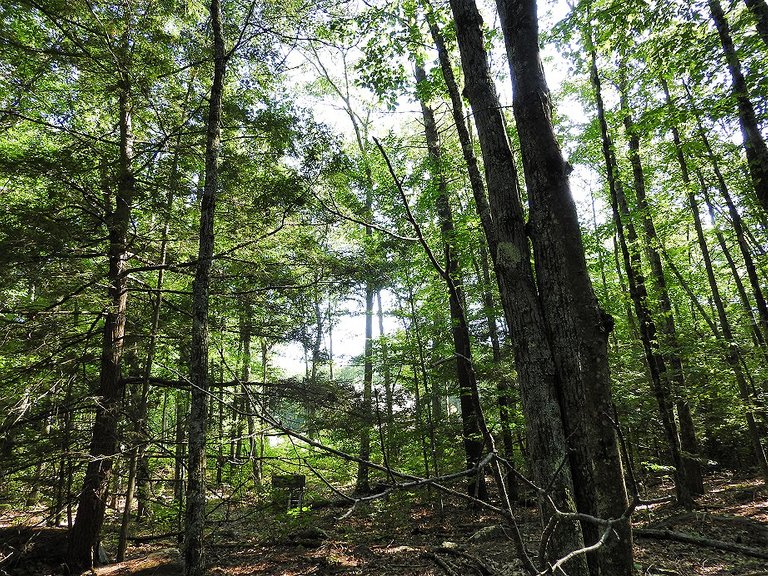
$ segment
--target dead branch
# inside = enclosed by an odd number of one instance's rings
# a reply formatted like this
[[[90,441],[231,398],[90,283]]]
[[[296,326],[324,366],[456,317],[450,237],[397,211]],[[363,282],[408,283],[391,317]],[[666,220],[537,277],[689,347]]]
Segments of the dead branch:
[[[641,537],[675,541],[718,549],[743,555],[768,560],[768,551],[754,548],[730,542],[712,539],[669,530],[661,530],[642,528],[635,528],[634,534]]]

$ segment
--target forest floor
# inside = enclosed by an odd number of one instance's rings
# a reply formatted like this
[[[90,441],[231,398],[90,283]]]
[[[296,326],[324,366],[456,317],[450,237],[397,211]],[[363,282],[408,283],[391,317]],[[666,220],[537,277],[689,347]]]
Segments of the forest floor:
[[[347,518],[339,519],[349,510],[320,500],[299,516],[229,502],[228,510],[211,527],[208,555],[210,576],[317,576],[346,575],[399,576],[510,576],[524,574],[514,556],[512,544],[498,525],[498,517],[471,511],[464,502],[442,499],[442,507],[438,496],[400,494],[355,508]],[[707,495],[698,499],[699,507],[690,513],[669,503],[640,507],[633,518],[635,527],[680,533],[733,544],[766,554],[763,558],[724,551],[711,546],[665,540],[636,534],[635,555],[638,574],[664,576],[768,576],[768,490],[757,480],[721,475],[707,479]],[[66,531],[61,528],[32,528],[29,517],[7,512],[0,519],[0,576],[43,576],[60,574]],[[126,562],[99,567],[92,574],[99,576],[178,576],[180,572],[174,535],[161,539],[152,539],[129,547]],[[518,509],[521,529],[531,550],[536,550],[541,529],[534,507]],[[655,497],[669,492],[669,486],[664,483],[653,490]],[[142,534],[157,534],[162,530],[141,526]]]

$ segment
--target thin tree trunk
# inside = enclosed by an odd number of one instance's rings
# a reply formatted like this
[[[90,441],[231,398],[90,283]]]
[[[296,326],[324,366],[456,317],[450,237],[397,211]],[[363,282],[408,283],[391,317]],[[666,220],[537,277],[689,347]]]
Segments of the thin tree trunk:
[[[109,245],[108,254],[109,306],[105,314],[97,407],[89,453],[89,460],[78,505],[77,514],[69,536],[68,564],[71,569],[89,567],[98,560],[97,550],[105,513],[106,497],[114,455],[117,449],[120,408],[124,386],[121,379],[121,367],[124,345],[127,298],[127,280],[128,236],[131,217],[131,205],[135,190],[135,178],[133,172],[133,146],[131,93],[129,72],[121,69],[119,87],[119,116],[120,142],[119,177],[114,209],[107,216],[109,232]]]
[[[721,42],[724,54],[732,80],[732,93],[737,102],[738,112],[743,139],[743,145],[746,153],[750,177],[757,197],[764,210],[768,211],[768,149],[759,128],[754,109],[736,50],[730,32],[728,23],[719,0],[708,0],[708,5]],[[761,3],[764,10],[766,4]]]
[[[478,277],[482,287],[482,296],[491,344],[494,365],[501,370],[502,358],[501,345],[499,335],[498,320],[496,316],[488,258],[488,253],[484,244],[480,243],[479,270]],[[515,409],[513,401],[510,397],[510,391],[512,387],[508,379],[499,372],[497,376],[497,401],[499,409],[499,417],[504,459],[513,464],[514,456],[514,442],[509,413]],[[516,476],[510,473],[505,476],[510,498],[514,501],[519,500],[519,490]]]
[[[435,386],[429,386],[429,378],[426,366],[426,355],[424,349],[424,345],[421,334],[421,329],[415,307],[415,299],[412,286],[408,285],[408,301],[411,313],[411,317],[418,355],[418,364],[427,402],[421,401],[422,411],[426,407],[429,443],[433,474],[439,475],[440,471],[439,465],[442,455],[439,449],[436,436],[435,423],[441,421],[443,413],[438,411],[441,403],[433,401],[436,396]],[[416,393],[418,397],[418,378],[414,377],[417,386]]]
[[[530,452],[537,455],[531,460],[535,481],[546,486],[553,478],[552,495],[555,502],[561,509],[572,510],[574,487],[569,467],[561,467],[567,461],[569,450],[557,396],[555,367],[530,262],[530,254],[519,190],[517,172],[507,137],[484,46],[481,17],[473,0],[451,0],[465,80],[465,90],[471,105],[482,151],[493,228],[485,231],[494,262],[503,306],[515,352]],[[585,544],[577,523],[562,523],[551,543],[549,558],[558,558]],[[568,564],[568,573],[574,575],[589,574],[585,557],[579,556]],[[552,511],[544,509],[544,516],[548,519]]]
[[[768,4],[766,4],[765,0],[745,0],[745,3],[755,19],[756,28],[764,43],[768,46]]]
[[[70,510],[70,496],[68,488],[71,482],[72,471],[71,444],[73,421],[70,405],[72,396],[73,378],[68,381],[63,403],[66,408],[63,417],[63,430],[61,444],[61,452],[59,460],[59,469],[54,506],[54,525],[59,526],[62,518],[62,514],[65,509]],[[68,528],[71,528],[71,514],[68,514]]]
[[[466,166],[475,203],[491,253],[496,255],[497,245],[493,222],[483,180],[474,151],[464,113],[463,102],[443,36],[438,27],[431,9],[427,5],[427,19],[433,41],[437,49],[440,64],[451,102],[451,109]],[[485,282],[484,299],[488,317],[489,331],[494,353],[494,362],[500,362],[501,357],[496,319],[492,314],[493,304],[490,289],[490,277],[485,247],[480,247],[483,252],[481,259]],[[509,411],[508,382],[500,379],[498,384],[500,417],[502,428],[502,440],[507,458],[511,458],[513,447],[509,424]],[[516,498],[516,487],[513,476],[509,474],[508,479],[512,498]]]
[[[371,452],[372,398],[372,384],[373,374],[372,351],[373,307],[375,292],[371,283],[366,283],[366,308],[364,363],[362,421],[359,455],[360,461],[358,466],[355,489],[356,493],[363,494],[370,493],[369,466],[365,463],[370,460]],[[370,232],[370,227],[366,227],[366,234]]]
[[[699,446],[687,398],[688,389],[685,380],[679,340],[670,298],[659,249],[660,244],[646,194],[645,178],[640,153],[640,138],[633,121],[624,80],[620,87],[620,97],[625,127],[629,143],[629,156],[632,167],[637,204],[642,220],[646,256],[650,266],[653,293],[657,294],[660,319],[657,325],[664,344],[667,348],[666,357],[671,368],[668,372],[669,381],[673,384],[673,397],[677,410],[680,438],[681,456],[684,468],[684,477],[680,480],[687,482],[687,491],[694,496],[704,494],[703,478],[698,461]]]
[[[698,133],[704,145],[716,179],[718,189],[727,206],[732,226],[738,243],[757,308],[761,327],[766,338],[768,338],[768,306],[758,277],[756,265],[746,238],[746,228],[731,196],[728,186],[720,168],[719,163],[703,125],[700,115],[693,101],[693,96],[687,86],[685,86],[689,101],[696,117]]]
[[[754,400],[748,386],[740,361],[740,349],[733,336],[732,329],[716,279],[699,214],[699,209],[694,195],[689,192],[689,204],[694,215],[694,223],[696,227],[697,236],[701,249],[711,293],[717,312],[725,344],[725,358],[734,373],[738,389],[744,405],[748,431],[756,462],[764,478],[768,483],[768,461],[761,443],[753,412],[754,406]],[[698,174],[701,187],[706,192],[706,184],[700,172]]]
[[[385,336],[384,325],[384,316],[381,297],[381,291],[378,291],[377,299],[379,338],[381,343],[381,348],[385,397],[386,422],[386,446],[389,457],[390,464],[397,459],[398,450],[393,439],[394,435],[394,389],[391,374],[391,368],[389,360],[389,347]]]
[[[597,57],[590,40],[591,80],[594,89],[599,123],[601,128],[603,157],[605,161],[614,220],[628,281],[630,294],[638,320],[641,339],[651,379],[651,386],[658,405],[667,444],[675,470],[674,476],[676,493],[679,503],[687,508],[691,508],[693,503],[685,476],[686,469],[683,463],[677,428],[674,418],[672,398],[668,387],[666,363],[659,350],[656,325],[651,315],[648,303],[648,297],[642,270],[638,239],[619,175],[619,170],[605,115],[601,86],[597,65]]]
[[[433,179],[437,180],[438,193],[436,199],[436,204],[444,251],[446,282],[448,286],[451,329],[456,360],[457,378],[459,383],[463,441],[465,452],[467,469],[474,468],[481,461],[484,442],[480,431],[479,414],[480,408],[475,401],[477,394],[477,381],[472,361],[471,340],[464,310],[461,272],[455,247],[455,234],[452,211],[444,173],[441,167],[442,158],[437,127],[432,109],[420,98],[426,140]],[[482,500],[487,499],[487,492],[484,476],[481,474],[468,477],[468,493]],[[426,74],[420,63],[415,64],[416,83],[426,83]]]
[[[192,322],[192,339],[190,350],[191,409],[188,425],[188,471],[184,535],[182,558],[184,576],[203,576],[205,572],[204,530],[206,495],[206,458],[207,406],[209,379],[208,370],[208,329],[210,273],[214,248],[214,221],[215,205],[218,183],[218,165],[221,142],[221,116],[226,60],[222,27],[222,17],[220,0],[211,0],[210,11],[213,40],[214,71],[206,127],[205,174],[201,205],[198,259],[193,289]]]

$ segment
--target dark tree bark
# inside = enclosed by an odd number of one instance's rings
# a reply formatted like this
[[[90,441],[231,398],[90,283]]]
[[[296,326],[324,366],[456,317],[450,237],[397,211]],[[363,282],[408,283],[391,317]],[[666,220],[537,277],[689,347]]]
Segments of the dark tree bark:
[[[666,363],[659,350],[656,325],[649,308],[647,290],[643,276],[638,237],[633,223],[621,180],[612,140],[610,136],[605,114],[595,49],[590,47],[591,67],[591,81],[594,89],[599,123],[601,128],[602,148],[605,163],[613,216],[628,282],[630,295],[638,321],[641,340],[651,380],[651,387],[657,402],[667,444],[675,470],[674,478],[677,498],[681,505],[691,509],[693,503],[685,476],[686,471],[683,463],[679,437],[674,417],[672,400],[667,378]]]
[[[431,168],[432,178],[437,181],[436,207],[440,224],[445,264],[444,269],[448,288],[451,330],[456,360],[457,378],[459,382],[463,440],[466,458],[467,469],[474,468],[481,461],[484,443],[479,423],[480,407],[475,400],[478,396],[477,382],[472,360],[471,340],[465,313],[461,272],[455,246],[455,234],[453,216],[444,172],[441,166],[441,153],[438,130],[432,109],[420,98],[426,140]],[[487,499],[487,492],[484,476],[481,474],[468,477],[468,493],[482,500]],[[426,74],[422,66],[417,63],[415,67],[415,75],[417,83],[426,82]]]
[[[768,305],[760,283],[754,259],[747,238],[747,229],[730,193],[726,180],[720,168],[718,159],[713,150],[697,109],[693,106],[694,112],[696,116],[698,133],[704,146],[715,176],[719,192],[726,204],[735,236],[743,259],[757,309],[760,327],[763,332],[764,338],[768,338]],[[689,100],[693,105],[693,98],[686,85]]]
[[[570,191],[568,177],[570,168],[564,160],[552,126],[549,92],[540,59],[536,0],[496,0],[509,60],[513,91],[513,108],[518,131],[530,205],[530,224],[540,296],[559,377],[567,432],[575,435],[578,455],[574,462],[577,473],[577,496],[582,492],[584,511],[593,507],[599,517],[619,518],[627,514],[628,504],[616,434],[607,352],[608,335],[613,326],[613,319],[603,311],[596,299],[588,272],[577,213]],[[598,552],[599,565],[603,574],[614,576],[633,574],[632,540],[630,523],[627,519],[615,525],[615,534]],[[594,505],[585,498],[590,487],[593,491]],[[586,482],[584,490],[579,490],[579,481]]]
[[[764,43],[768,46],[768,4],[763,0],[745,0],[745,3],[755,19],[756,28]]]
[[[473,111],[483,158],[493,226],[488,238],[496,271],[502,303],[513,344],[520,383],[530,453],[537,456],[531,460],[534,479],[545,486],[554,478],[552,489],[555,502],[563,509],[572,511],[573,483],[569,467],[561,467],[568,458],[568,450],[557,393],[556,371],[533,274],[515,163],[508,141],[484,46],[481,17],[473,0],[451,0],[465,80],[465,91]],[[553,558],[583,546],[582,532],[577,525],[563,523],[555,535],[550,550]],[[583,555],[568,564],[568,574],[584,575],[589,572]],[[544,510],[547,518],[552,511]]]
[[[624,80],[620,87],[620,97],[625,129],[629,143],[629,158],[632,166],[634,186],[639,212],[641,216],[646,256],[650,267],[653,292],[657,295],[659,317],[658,330],[667,349],[665,356],[669,367],[668,378],[673,385],[672,398],[676,406],[679,426],[681,454],[684,469],[684,477],[680,480],[687,483],[687,491],[691,494],[704,494],[702,473],[697,460],[699,449],[687,397],[687,388],[673,311],[659,249],[660,244],[646,194],[645,178],[640,153],[640,138],[633,121]]]
[[[206,128],[205,173],[201,203],[198,257],[193,289],[192,322],[192,339],[190,349],[191,408],[188,423],[188,471],[182,564],[185,576],[202,576],[205,572],[204,533],[206,493],[206,461],[207,411],[209,380],[208,369],[208,326],[210,274],[214,249],[214,222],[215,206],[218,184],[218,167],[221,142],[221,117],[226,59],[222,26],[221,0],[211,0],[210,11],[213,39],[213,51],[214,71],[210,95]]]
[[[708,0],[708,5],[721,42],[725,59],[732,79],[732,93],[737,102],[738,113],[750,176],[757,197],[764,210],[768,211],[768,149],[760,131],[745,79],[743,75],[740,62],[730,32],[728,23],[719,0]],[[765,4],[761,3],[764,9]]]
[[[451,111],[464,158],[475,203],[490,251],[495,256],[497,249],[496,235],[484,183],[474,151],[465,118],[463,102],[443,36],[436,23],[433,12],[427,5],[427,19],[432,39],[436,47],[441,68],[451,102]],[[487,258],[487,252],[483,245],[480,262],[483,272],[484,289],[483,297],[488,319],[489,335],[492,342],[494,362],[501,362],[501,355],[496,318],[493,314],[493,299],[490,289],[490,276]],[[508,391],[509,385],[504,379],[498,382],[498,398],[505,458],[511,459],[513,451],[513,442],[509,422],[509,400]],[[514,499],[518,498],[514,476],[510,474],[507,479],[510,496]]]
[[[119,178],[114,208],[107,216],[109,245],[108,254],[109,306],[105,314],[97,407],[89,453],[89,460],[79,501],[76,517],[69,536],[68,563],[72,569],[90,566],[98,560],[97,550],[106,507],[106,497],[114,455],[118,445],[118,425],[124,386],[121,380],[121,365],[123,356],[127,299],[127,276],[128,238],[135,185],[133,169],[133,144],[131,90],[128,70],[121,70],[119,86],[119,119],[120,139]]]

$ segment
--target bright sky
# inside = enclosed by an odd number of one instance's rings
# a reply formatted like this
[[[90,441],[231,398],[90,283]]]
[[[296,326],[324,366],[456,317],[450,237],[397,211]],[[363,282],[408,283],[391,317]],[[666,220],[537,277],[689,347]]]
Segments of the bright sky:
[[[334,367],[346,366],[352,358],[362,354],[364,347],[364,301],[358,296],[347,301],[343,308],[344,315],[338,320],[333,332]],[[340,106],[339,100],[330,97],[310,103],[317,119],[350,138],[354,136],[349,118]],[[382,111],[374,124],[375,128],[374,135],[383,137],[388,131],[417,118],[420,114],[415,104],[404,99],[402,105],[393,112]],[[273,362],[289,376],[303,374],[305,369],[302,348],[297,344],[286,344],[277,347]],[[577,170],[572,174],[572,190],[580,211],[585,218],[591,218],[591,210],[588,206],[590,187],[597,187],[595,177],[584,170]],[[550,44],[543,48],[544,65],[549,85],[554,90],[563,83],[567,73],[567,63]],[[543,28],[547,28],[564,17],[570,11],[565,0],[551,0],[547,2],[540,2],[540,11]],[[384,292],[382,298],[385,315],[385,332],[391,332],[401,327],[394,318],[386,316],[386,311],[394,305],[391,294]],[[585,119],[585,113],[575,102],[560,104],[559,113],[579,121]],[[511,105],[511,83],[507,80],[496,84],[503,105]],[[506,75],[506,60],[502,52],[492,54],[492,67]],[[487,3],[484,10],[485,21],[496,26],[495,11]],[[324,64],[331,73],[340,76],[338,62],[324,60]],[[297,83],[307,81],[307,73],[314,73],[310,66],[300,68],[300,77],[296,79]],[[374,337],[378,336],[377,319],[374,323]],[[324,347],[328,345],[327,338]]]

